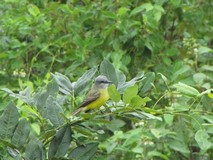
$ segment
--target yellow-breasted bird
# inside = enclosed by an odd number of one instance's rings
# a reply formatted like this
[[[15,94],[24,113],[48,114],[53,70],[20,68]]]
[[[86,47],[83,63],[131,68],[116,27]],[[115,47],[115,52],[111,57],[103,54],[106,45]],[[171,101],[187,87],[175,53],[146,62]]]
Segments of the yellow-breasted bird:
[[[77,114],[83,110],[86,111],[90,109],[98,109],[103,105],[106,103],[109,98],[108,89],[107,89],[108,87],[112,82],[108,80],[106,76],[100,75],[95,80],[95,82],[92,88],[88,93],[86,97],[77,110],[72,113],[72,115],[76,115]]]

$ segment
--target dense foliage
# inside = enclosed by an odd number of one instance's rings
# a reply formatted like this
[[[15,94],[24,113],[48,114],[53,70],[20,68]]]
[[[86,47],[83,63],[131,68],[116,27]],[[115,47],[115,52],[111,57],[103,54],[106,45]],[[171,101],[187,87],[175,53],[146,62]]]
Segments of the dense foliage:
[[[213,159],[213,50],[213,2],[202,0],[191,0],[187,1],[175,0],[144,0],[103,1],[47,0],[3,0],[0,5],[0,124],[0,159],[31,159],[74,159],[78,160],[97,159],[179,159],[208,160]],[[91,86],[93,79],[100,74],[106,75],[114,83],[109,88],[110,99],[101,111],[97,110],[75,116],[71,114],[82,101]]]

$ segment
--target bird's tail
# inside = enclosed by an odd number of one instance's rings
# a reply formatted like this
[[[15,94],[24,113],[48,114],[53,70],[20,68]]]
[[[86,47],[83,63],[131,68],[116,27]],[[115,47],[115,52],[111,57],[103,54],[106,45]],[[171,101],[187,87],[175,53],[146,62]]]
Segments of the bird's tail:
[[[72,113],[73,117],[74,116],[78,114],[82,111],[84,107],[81,107],[79,108]]]

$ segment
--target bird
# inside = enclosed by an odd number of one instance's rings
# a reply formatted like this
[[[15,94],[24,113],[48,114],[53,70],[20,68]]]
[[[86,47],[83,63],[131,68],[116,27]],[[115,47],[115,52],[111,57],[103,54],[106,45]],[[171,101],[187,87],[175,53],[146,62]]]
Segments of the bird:
[[[88,93],[86,97],[83,101],[79,106],[77,110],[72,113],[73,117],[74,116],[81,112],[82,110],[87,111],[91,109],[98,109],[103,105],[106,103],[109,98],[108,87],[112,82],[113,81],[108,80],[106,76],[102,75],[99,75],[95,80],[94,84],[90,91]]]

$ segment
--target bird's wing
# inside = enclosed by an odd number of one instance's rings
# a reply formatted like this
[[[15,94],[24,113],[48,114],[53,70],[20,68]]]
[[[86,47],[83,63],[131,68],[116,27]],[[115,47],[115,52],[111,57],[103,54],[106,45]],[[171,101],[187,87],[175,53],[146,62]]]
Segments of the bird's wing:
[[[100,97],[100,92],[98,90],[94,89],[95,90],[91,90],[88,94],[84,101],[83,101],[79,107],[80,108],[85,107],[86,106]]]

